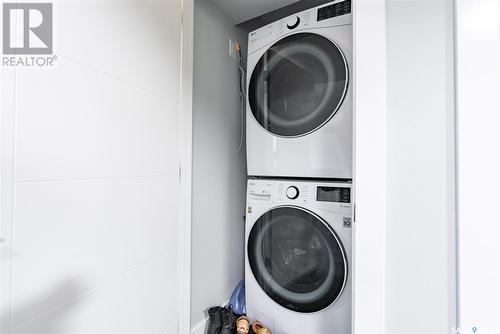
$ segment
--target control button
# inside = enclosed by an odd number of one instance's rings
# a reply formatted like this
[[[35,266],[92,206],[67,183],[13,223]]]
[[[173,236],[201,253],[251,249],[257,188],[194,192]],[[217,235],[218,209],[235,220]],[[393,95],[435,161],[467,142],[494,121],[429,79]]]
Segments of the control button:
[[[288,29],[295,29],[300,23],[300,19],[298,16],[295,18],[293,18],[288,21],[287,26]]]
[[[294,186],[287,187],[286,194],[289,199],[295,199],[299,196],[299,192],[298,188]]]

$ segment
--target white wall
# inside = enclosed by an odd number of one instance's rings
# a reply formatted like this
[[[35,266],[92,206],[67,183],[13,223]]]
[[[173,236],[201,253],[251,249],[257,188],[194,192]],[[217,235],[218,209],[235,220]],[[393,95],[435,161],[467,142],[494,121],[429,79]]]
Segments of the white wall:
[[[499,114],[500,106],[499,94],[500,88],[500,3],[495,0],[459,0],[457,4],[457,65],[458,157],[459,230],[460,304],[460,326],[463,333],[471,333],[473,326],[478,334],[500,332],[500,188],[500,118]]]
[[[239,41],[245,46],[248,40],[246,34],[234,27],[234,23],[224,16],[212,2],[207,0],[195,1],[194,60],[193,143],[193,192],[192,215],[192,270],[191,327],[199,330],[205,317],[205,311],[209,306],[221,304],[228,299],[237,283],[243,279],[244,241],[244,226],[246,179],[245,143],[243,143],[241,151],[237,151],[239,145],[241,132],[236,59],[229,55],[229,38]],[[247,52],[245,47],[241,53]]]
[[[387,40],[387,120],[386,125],[387,154],[386,215],[386,333],[449,333],[456,322],[455,216],[454,87],[454,64],[453,1],[409,1],[389,0],[387,4],[386,18]]]
[[[66,332],[104,333],[109,332],[175,332],[177,328],[176,285],[177,251],[178,161],[181,18],[180,1],[58,1],[54,3],[54,51],[58,58],[53,68],[1,69],[1,239],[1,292],[0,309],[2,332]]]

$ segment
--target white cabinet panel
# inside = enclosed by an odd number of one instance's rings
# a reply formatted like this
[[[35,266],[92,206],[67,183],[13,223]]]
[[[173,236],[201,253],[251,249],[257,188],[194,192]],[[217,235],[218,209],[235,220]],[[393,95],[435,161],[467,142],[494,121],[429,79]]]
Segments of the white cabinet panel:
[[[57,1],[54,5],[54,53],[62,57],[66,57],[136,85],[146,90],[167,98],[172,102],[178,101],[179,97],[180,58],[181,54],[179,47],[170,47],[180,45],[181,35],[177,33],[181,25],[181,8],[180,1],[100,1]]]
[[[172,175],[178,173],[178,163],[177,159],[179,115],[177,102],[172,103],[163,98],[132,86],[75,63],[60,58],[56,67],[52,69],[22,71],[18,77],[17,126],[17,180],[36,180],[103,177],[118,177],[152,175]]]
[[[18,184],[16,194],[13,249],[16,254],[13,258],[12,271],[13,325],[17,326],[36,315],[138,268],[153,260],[169,261],[167,254],[173,254],[177,251],[176,210],[178,203],[177,192],[178,178],[155,178],[111,179],[93,181],[51,182],[34,182]],[[45,302],[29,307],[30,311],[16,312],[16,305],[26,305],[53,289],[57,289]],[[150,312],[164,312],[152,308]]]
[[[12,333],[159,333],[177,333],[177,306],[175,302],[176,276],[171,270],[176,266],[174,253],[165,253],[165,260],[151,261],[134,271],[120,277],[62,305],[40,315],[16,328]],[[38,302],[44,303],[58,293],[66,293],[76,286],[78,282],[67,282],[51,289],[38,297]]]
[[[59,56],[51,68],[25,68],[4,70],[0,78],[2,87],[1,113],[0,210],[0,332],[49,333],[172,333],[177,331],[179,302],[178,248],[180,129],[180,99],[181,1],[54,1],[54,52]]]

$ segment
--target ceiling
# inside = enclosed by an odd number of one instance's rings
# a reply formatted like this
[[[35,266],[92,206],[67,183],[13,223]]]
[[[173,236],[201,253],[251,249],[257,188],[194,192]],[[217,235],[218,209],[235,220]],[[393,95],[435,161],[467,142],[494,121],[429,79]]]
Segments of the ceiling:
[[[233,20],[235,24],[238,24],[268,13],[297,2],[299,0],[212,0],[221,11],[227,16]]]

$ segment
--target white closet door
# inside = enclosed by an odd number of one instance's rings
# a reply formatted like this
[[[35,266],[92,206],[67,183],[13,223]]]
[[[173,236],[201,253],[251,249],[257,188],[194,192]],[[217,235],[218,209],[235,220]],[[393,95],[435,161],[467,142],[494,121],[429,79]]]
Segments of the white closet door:
[[[178,232],[180,132],[181,0],[138,1],[55,1],[53,5],[54,25],[54,53],[57,57],[52,68],[1,68],[1,219],[0,298],[1,333],[177,333],[178,313]]]

